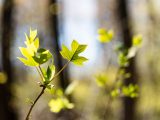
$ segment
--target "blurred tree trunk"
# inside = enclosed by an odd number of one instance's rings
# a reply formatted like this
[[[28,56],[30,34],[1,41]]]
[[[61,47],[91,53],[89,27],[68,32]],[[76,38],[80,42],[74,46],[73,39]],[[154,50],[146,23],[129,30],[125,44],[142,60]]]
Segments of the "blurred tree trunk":
[[[2,14],[2,31],[1,35],[2,49],[2,68],[3,72],[7,75],[7,81],[6,83],[2,85],[1,83],[0,88],[0,119],[3,120],[16,120],[16,116],[15,111],[12,106],[11,100],[13,96],[11,91],[11,85],[13,82],[12,70],[10,58],[10,48],[11,44],[10,44],[13,39],[13,29],[12,27],[13,23],[12,14],[14,5],[12,0],[5,0],[3,5]]]
[[[127,48],[131,47],[132,43],[132,28],[130,26],[129,12],[127,6],[128,4],[127,0],[119,0],[115,1],[117,2],[117,12],[116,10],[117,14],[119,27],[121,33],[124,44],[125,47]],[[125,97],[123,101],[124,105],[124,115],[123,120],[135,120],[135,99],[129,98],[130,97]],[[135,59],[131,59],[130,61],[130,65],[129,66],[125,68],[127,73],[131,73],[131,77],[125,80],[125,84],[127,85],[131,83],[136,83],[135,68]]]
[[[159,33],[160,27],[159,22],[160,18],[159,20],[159,15],[157,13],[155,9],[154,2],[156,1],[148,0],[146,2],[146,3],[148,14],[149,21],[149,25],[147,27],[148,31],[147,29],[147,38],[150,40],[147,42],[150,48],[148,52],[145,53],[148,53],[150,57],[149,58],[151,59],[147,59],[148,61],[149,72],[148,73],[151,80],[152,78],[152,82],[154,85],[154,88],[156,88],[155,86],[158,85],[159,77],[158,78],[159,74],[159,71],[157,69],[157,59],[159,59],[159,56],[155,56],[155,53],[159,53],[159,41],[160,40],[156,39],[160,37]]]
[[[55,56],[56,54],[55,58],[56,56],[55,62],[57,67],[57,71],[58,71],[62,68],[64,64],[63,65],[63,60],[59,52],[60,51],[59,40],[59,25],[58,20],[59,22],[58,17],[58,5],[57,0],[50,0],[49,6],[50,8],[50,14],[49,12],[51,21],[50,25],[51,29],[51,34],[53,38],[54,36],[53,46],[55,50]],[[69,83],[69,79],[68,79],[69,77],[67,69],[66,69],[60,74],[59,78],[60,80],[60,84],[63,89],[64,90],[65,90]]]

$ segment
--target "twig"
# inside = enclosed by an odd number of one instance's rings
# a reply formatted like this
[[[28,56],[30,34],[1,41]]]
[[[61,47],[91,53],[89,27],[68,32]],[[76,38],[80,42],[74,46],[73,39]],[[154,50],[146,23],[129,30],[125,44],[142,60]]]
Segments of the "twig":
[[[27,116],[26,116],[25,120],[29,120],[30,119],[30,115],[35,105],[40,98],[42,96],[46,88],[46,86],[42,85],[42,89],[41,91],[31,106],[27,114]],[[52,80],[55,79],[68,65],[70,61],[67,62],[61,69],[61,70],[55,74],[55,76],[53,77],[53,79],[50,81],[51,82]],[[42,79],[42,81],[44,77],[43,77],[42,71],[40,66],[38,68],[36,66],[38,72],[38,71]],[[48,84],[50,84],[48,83]],[[38,69],[39,68],[39,69]],[[40,71],[39,71],[40,70]]]
[[[43,76],[41,72],[42,71],[39,71],[40,66],[35,68],[37,69],[37,70],[40,76],[42,81],[43,81]]]
[[[25,120],[29,120],[30,119],[30,115],[32,111],[32,110],[36,103],[43,94],[46,88],[45,85],[42,89],[42,90],[35,100],[31,106],[25,119]]]

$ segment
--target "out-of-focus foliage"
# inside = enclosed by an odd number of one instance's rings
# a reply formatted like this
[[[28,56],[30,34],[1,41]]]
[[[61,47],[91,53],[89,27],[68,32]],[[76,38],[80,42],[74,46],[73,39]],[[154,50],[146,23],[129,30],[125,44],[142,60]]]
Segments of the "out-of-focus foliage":
[[[108,78],[107,78],[106,74],[102,73],[104,74],[100,74],[96,75],[96,82],[98,86],[102,87],[106,86],[107,82],[108,82]]]
[[[124,96],[127,96],[133,98],[138,96],[138,85],[129,84],[131,85],[127,86],[123,86],[122,88],[122,92]]]
[[[103,43],[107,43],[111,41],[113,39],[114,35],[114,34],[113,30],[107,30],[103,28],[99,29],[98,30],[98,35],[99,33],[98,38],[98,40]]]
[[[71,109],[75,106],[71,103],[69,103],[68,99],[64,98],[55,98],[57,99],[53,99],[49,102],[49,106],[52,113],[53,112],[57,113],[61,111],[63,109],[68,108],[66,109]]]
[[[7,76],[4,72],[0,72],[0,84],[5,84],[7,81]]]
[[[138,86],[136,85],[130,84],[127,86],[124,85],[124,80],[130,77],[131,75],[130,73],[126,73],[125,68],[126,67],[130,64],[130,59],[134,57],[135,56],[138,49],[141,46],[142,42],[142,37],[141,35],[137,35],[133,37],[132,42],[132,46],[129,48],[127,48],[123,45],[122,44],[117,46],[116,49],[115,49],[118,55],[118,69],[116,74],[115,72],[115,77],[114,84],[111,85],[113,86],[107,86],[107,82],[109,81],[106,75],[104,75],[100,74],[96,76],[96,82],[98,86],[105,89],[110,92],[110,95],[114,98],[120,96],[125,96],[133,98],[138,96]],[[110,42],[113,37],[113,33],[112,35],[111,33],[111,37],[107,37],[105,36],[109,36],[110,35],[109,33],[111,32],[104,30],[106,29],[99,29],[98,34],[99,32],[99,36],[100,34],[100,42],[104,42],[103,40],[106,42]],[[106,38],[107,39],[101,39],[102,38],[104,38],[104,35]]]
[[[55,112],[55,113],[59,112],[64,109],[72,109],[74,106],[74,104],[69,102],[68,98],[67,100],[67,95],[70,95],[74,90],[78,84],[75,80],[74,82],[73,82],[68,86],[64,92],[59,88],[60,89],[50,89],[50,93],[54,96],[53,97],[48,104],[50,108],[51,112]]]
[[[142,44],[142,35],[139,34],[139,35],[134,36],[132,40],[132,46],[136,47],[140,47]]]

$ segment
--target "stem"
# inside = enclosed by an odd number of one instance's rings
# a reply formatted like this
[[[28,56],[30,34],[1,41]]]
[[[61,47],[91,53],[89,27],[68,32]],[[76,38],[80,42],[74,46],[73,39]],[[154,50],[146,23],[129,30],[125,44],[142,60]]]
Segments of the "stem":
[[[29,120],[30,115],[32,111],[32,110],[36,103],[43,94],[45,89],[46,89],[45,85],[42,89],[42,90],[35,100],[31,106],[25,119],[25,120]]]
[[[43,72],[42,71],[41,66],[38,66],[39,69],[42,76],[43,76]]]
[[[61,69],[60,71],[59,69],[59,73],[58,71],[50,82],[56,78],[68,65],[70,62],[69,60]]]
[[[47,87],[43,85],[42,88],[41,92],[39,94],[31,106],[29,110],[25,119],[25,120],[29,120],[31,118],[29,118],[32,111],[35,105],[42,95],[43,95],[46,88]],[[58,76],[68,65],[70,61],[69,61],[60,69],[62,70],[58,71],[50,82]],[[43,81],[44,76],[43,76],[41,67],[39,66],[40,67],[36,67],[36,68],[42,79]],[[39,69],[38,70],[38,68],[39,68]],[[48,84],[49,84],[49,83],[48,82]]]
[[[43,82],[43,75],[40,68],[42,67],[39,66],[37,67],[36,68]],[[40,69],[40,70],[39,71],[39,69]]]

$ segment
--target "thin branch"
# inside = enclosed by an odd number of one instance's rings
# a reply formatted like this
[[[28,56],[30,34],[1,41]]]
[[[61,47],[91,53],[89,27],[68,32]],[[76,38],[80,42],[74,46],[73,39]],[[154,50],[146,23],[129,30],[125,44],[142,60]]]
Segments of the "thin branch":
[[[30,115],[36,103],[37,103],[37,101],[40,99],[41,96],[42,96],[46,88],[46,86],[42,86],[42,89],[41,91],[31,106],[28,112],[26,117],[25,120],[29,120],[30,119]],[[55,76],[53,78],[50,82],[54,79],[67,67],[70,61],[69,61],[61,68],[61,70],[55,74]],[[39,73],[42,79],[42,81],[44,77],[43,77],[42,70],[40,66],[38,68],[36,66],[37,70]],[[39,70],[41,70],[39,71]],[[38,69],[39,68],[39,69]]]
[[[33,108],[39,99],[43,94],[46,88],[45,85],[42,89],[42,90],[35,100],[31,106],[25,119],[25,120],[29,120],[30,119],[30,115],[32,111]]]
[[[63,70],[67,67],[70,62],[69,60],[61,69],[60,71],[59,69],[59,73],[58,71],[50,82],[54,80]]]
[[[42,81],[43,81],[43,75],[41,71],[39,70],[40,66],[36,67],[36,68],[40,76]]]
[[[38,66],[39,69],[42,76],[44,77],[43,74],[41,67],[42,66]]]

